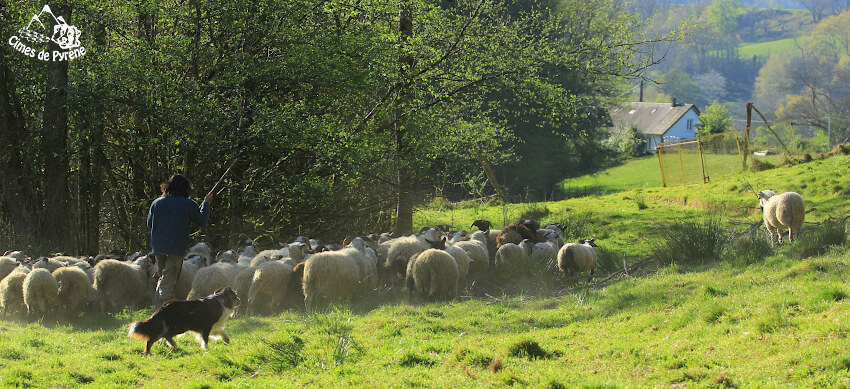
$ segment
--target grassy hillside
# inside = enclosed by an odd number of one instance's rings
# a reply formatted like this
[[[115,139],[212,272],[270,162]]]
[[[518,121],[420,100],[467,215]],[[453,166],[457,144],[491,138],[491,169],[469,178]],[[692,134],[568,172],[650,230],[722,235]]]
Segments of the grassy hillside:
[[[845,231],[811,225],[799,242],[773,250],[759,243],[759,234],[749,243],[731,245],[721,259],[694,261],[699,252],[683,251],[678,260],[651,262],[639,272],[593,283],[574,281],[547,286],[530,279],[524,292],[462,298],[450,304],[410,305],[398,302],[376,306],[361,304],[308,317],[294,310],[276,317],[234,319],[227,325],[233,343],[213,342],[207,354],[187,338],[178,339],[178,351],[157,343],[152,356],[140,356],[143,344],[126,337],[126,322],[146,317],[150,310],[105,317],[90,316],[72,325],[0,321],[0,385],[30,387],[283,387],[294,386],[321,387],[675,387],[817,387],[850,385],[850,290],[850,252]],[[850,213],[850,156],[839,156],[812,163],[723,179],[708,185],[636,189],[610,195],[547,203],[418,211],[415,225],[450,223],[465,226],[480,216],[498,223],[527,216],[568,223],[573,235],[597,235],[602,251],[612,259],[625,254],[631,264],[652,254],[668,225],[692,221],[702,222],[712,214],[724,230],[740,230],[760,218],[754,195],[746,189],[746,181],[758,188],[799,191],[814,211],[806,217],[811,223]],[[826,241],[838,242],[832,247],[821,249]]]
[[[805,38],[789,38],[774,41],[753,43],[742,43],[739,47],[739,57],[743,59],[750,59],[754,56],[765,58],[772,55],[785,56],[800,56],[800,46]]]
[[[564,180],[561,185],[565,193],[582,193],[586,192],[601,193],[611,193],[636,188],[656,187],[662,185],[662,181],[657,157],[653,155],[630,160],[619,166],[594,174]]]

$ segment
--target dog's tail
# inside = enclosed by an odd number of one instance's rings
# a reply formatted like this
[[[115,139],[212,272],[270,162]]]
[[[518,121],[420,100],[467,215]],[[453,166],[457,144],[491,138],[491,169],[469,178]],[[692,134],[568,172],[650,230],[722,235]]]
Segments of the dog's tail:
[[[129,337],[146,342],[152,339],[157,339],[158,335],[162,333],[162,321],[155,317],[151,317],[150,319],[143,321],[135,321],[129,325],[128,334]]]

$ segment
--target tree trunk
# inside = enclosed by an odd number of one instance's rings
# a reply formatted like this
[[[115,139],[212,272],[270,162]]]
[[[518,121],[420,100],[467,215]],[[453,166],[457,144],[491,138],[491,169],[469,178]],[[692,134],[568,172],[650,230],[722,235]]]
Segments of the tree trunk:
[[[402,84],[397,93],[394,109],[394,127],[396,152],[398,159],[398,192],[395,233],[400,234],[412,234],[413,226],[412,218],[413,214],[413,178],[411,166],[411,154],[409,142],[406,138],[407,127],[398,119],[409,101],[409,88],[406,84],[406,80],[414,59],[404,52],[406,44],[413,36],[412,13],[409,3],[405,1],[402,5],[398,18],[398,27],[400,34],[400,42],[399,67]]]
[[[17,236],[33,236],[38,232],[37,213],[37,206],[40,202],[34,181],[31,166],[25,156],[32,155],[24,147],[23,140],[28,138],[24,124],[22,108],[15,93],[13,74],[6,61],[6,45],[0,45],[0,93],[0,150],[4,150],[0,155],[0,193],[2,193],[2,212],[10,221]],[[0,9],[0,17],[6,17],[5,9]]]
[[[72,243],[69,207],[68,175],[69,169],[69,157],[67,153],[68,115],[65,101],[68,78],[68,61],[48,61],[44,105],[41,149],[43,161],[45,200],[41,223],[42,241],[46,248],[62,251],[69,249]],[[66,22],[71,22],[71,10],[69,6],[62,5],[54,8],[57,15],[64,15]],[[49,46],[50,51],[60,50],[58,45],[51,42]]]

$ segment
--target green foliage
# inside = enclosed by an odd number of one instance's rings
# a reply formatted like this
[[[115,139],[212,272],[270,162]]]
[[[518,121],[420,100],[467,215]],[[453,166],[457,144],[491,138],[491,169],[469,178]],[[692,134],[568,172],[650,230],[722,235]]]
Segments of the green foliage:
[[[603,143],[604,146],[621,155],[627,157],[637,157],[645,154],[646,140],[639,131],[637,127],[633,125],[623,128],[616,128]]]
[[[536,341],[530,340],[523,340],[521,341],[510,345],[508,349],[508,355],[513,357],[524,358],[531,360],[546,359],[550,357],[550,353],[544,350]]]
[[[840,220],[826,220],[822,224],[812,227],[806,228],[796,237],[794,242],[785,248],[784,252],[790,257],[802,259],[822,255],[830,250],[830,246],[845,246],[847,243],[847,225],[846,221]],[[783,242],[787,242],[787,236]]]
[[[719,216],[715,215],[707,215],[701,219],[691,220],[682,220],[661,228],[660,234],[661,238],[653,250],[656,260],[663,264],[672,263],[700,263],[722,259],[722,254],[728,243],[728,233]]]
[[[694,81],[690,74],[680,69],[676,68],[662,75],[659,81],[661,84],[659,87],[662,92],[678,101],[691,102],[699,100],[700,90],[699,85]]]
[[[699,116],[700,123],[697,126],[697,134],[701,136],[725,132],[731,130],[733,127],[733,123],[731,115],[728,109],[723,105],[715,101],[702,113]]]
[[[724,254],[724,258],[739,265],[744,266],[758,262],[771,255],[773,251],[771,243],[765,234],[761,229],[741,236],[734,240],[730,246]]]

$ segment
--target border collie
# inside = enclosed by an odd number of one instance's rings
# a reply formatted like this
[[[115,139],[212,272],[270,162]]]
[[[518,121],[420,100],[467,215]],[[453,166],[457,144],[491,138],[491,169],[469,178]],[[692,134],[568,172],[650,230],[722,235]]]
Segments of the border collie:
[[[152,346],[157,340],[164,338],[173,348],[177,348],[173,337],[188,331],[199,332],[201,339],[201,347],[206,350],[210,335],[219,336],[228,344],[230,340],[224,329],[224,324],[240,301],[233,290],[229,287],[219,289],[209,296],[195,300],[169,300],[153,313],[148,320],[134,322],[129,325],[128,336],[146,342],[146,346],[143,354],[149,354]]]

